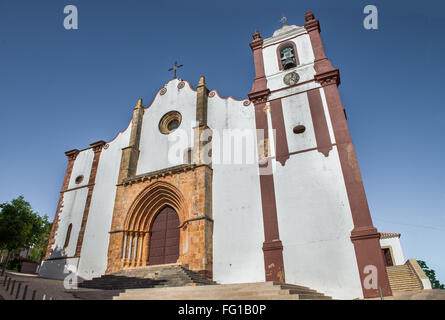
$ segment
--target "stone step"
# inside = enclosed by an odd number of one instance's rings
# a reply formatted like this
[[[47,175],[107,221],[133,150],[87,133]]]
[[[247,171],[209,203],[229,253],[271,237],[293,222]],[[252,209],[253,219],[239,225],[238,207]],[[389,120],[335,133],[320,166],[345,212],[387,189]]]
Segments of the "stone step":
[[[191,290],[162,290],[164,291],[150,289],[144,290],[132,291],[130,295],[136,297],[150,295],[163,296],[167,295],[188,296],[192,297],[204,295],[207,297],[211,297],[216,296],[220,297],[230,295],[243,296],[258,295],[256,296],[271,295],[292,295],[299,294],[306,295],[323,296],[323,294],[317,292],[298,290],[274,288],[263,289],[259,290],[251,289],[227,289],[223,290],[213,289],[209,288],[208,290],[198,290],[195,288]]]
[[[420,290],[423,288],[422,284],[413,271],[408,265],[402,265],[400,266],[395,266],[387,267],[387,272],[389,280],[390,285],[393,292],[399,292]]]
[[[261,296],[255,295],[245,296],[233,295],[213,297],[209,297],[205,295],[188,296],[185,297],[181,295],[157,296],[134,296],[128,295],[116,297],[113,297],[113,300],[332,300],[332,298],[327,296],[305,295],[301,295],[295,294],[293,295],[265,295]]]
[[[225,284],[202,286],[193,287],[191,286],[186,286],[179,288],[178,287],[174,288],[164,287],[160,288],[140,289],[135,289],[134,292],[138,292],[145,293],[146,291],[151,292],[159,292],[159,293],[172,291],[179,292],[179,291],[183,292],[198,291],[202,290],[205,291],[232,290],[259,290],[258,287],[262,290],[266,290],[273,289],[271,290],[284,289],[290,289],[303,292],[315,293],[316,291],[306,287],[290,284],[279,284],[271,282],[261,282],[257,283],[235,284]]]
[[[175,265],[155,266],[142,267],[131,269],[125,269],[111,274],[98,277],[82,282],[79,286],[83,288],[92,288],[112,290],[114,289],[137,288],[150,288],[163,287],[167,286],[172,287],[185,286],[190,284],[199,286],[215,284],[215,282],[203,277],[199,274],[189,270],[180,265],[174,264]]]
[[[199,287],[158,288],[144,289],[131,289],[124,292],[113,298],[117,300],[178,300],[241,300],[270,300],[268,299],[281,300],[316,299],[320,300],[333,299],[309,288],[290,284],[267,282],[263,283],[232,284],[214,285]],[[282,288],[287,286],[287,289]]]

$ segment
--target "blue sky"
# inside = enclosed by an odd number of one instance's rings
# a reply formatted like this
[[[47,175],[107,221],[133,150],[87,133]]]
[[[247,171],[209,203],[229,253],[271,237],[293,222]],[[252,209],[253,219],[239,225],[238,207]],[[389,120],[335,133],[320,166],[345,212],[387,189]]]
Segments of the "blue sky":
[[[50,0],[42,1],[0,0],[0,202],[8,201],[22,194],[39,213],[54,216],[67,161],[63,151],[76,148],[81,149],[98,140],[109,140],[126,127],[137,99],[142,96],[146,105],[151,102],[155,94],[172,76],[167,70],[176,60],[184,65],[177,75],[196,86],[200,75],[205,75],[209,89],[218,89],[222,96],[246,97],[251,88],[254,75],[252,54],[248,45],[253,31],[258,28],[264,37],[269,37],[280,25],[279,20],[284,12],[290,24],[303,25],[305,11],[311,9],[320,21],[327,56],[340,71],[342,80],[340,91],[357,154],[374,223],[381,232],[399,232],[406,257],[425,260],[436,271],[440,280],[445,283],[445,195],[444,142],[445,114],[443,98],[445,7],[444,2],[431,0],[417,1],[283,1],[189,1],[152,3],[147,1],[71,1]],[[68,31],[63,28],[63,8],[70,3],[76,5],[79,11],[79,29]],[[379,29],[370,31],[363,28],[363,8],[368,4],[376,5],[379,11]]]

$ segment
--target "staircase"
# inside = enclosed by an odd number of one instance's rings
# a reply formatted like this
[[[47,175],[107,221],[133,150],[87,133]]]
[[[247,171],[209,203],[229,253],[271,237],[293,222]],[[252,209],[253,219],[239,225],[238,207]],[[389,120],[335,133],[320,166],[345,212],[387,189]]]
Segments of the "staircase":
[[[331,300],[332,298],[307,287],[289,284],[285,284],[273,282],[262,282],[256,283],[210,285],[193,287],[189,286],[181,287],[170,287],[143,289],[132,289],[126,290],[113,298],[113,300]]]
[[[423,288],[422,284],[420,280],[408,264],[403,265],[390,266],[386,268],[391,288],[393,292],[402,292],[407,291],[422,290]]]
[[[133,288],[148,288],[171,287],[195,286],[215,284],[215,282],[208,279],[195,272],[189,270],[178,264],[172,264],[166,265],[141,267],[129,269],[124,269],[118,272],[85,281],[79,284],[79,287],[92,289],[113,290],[119,290]]]

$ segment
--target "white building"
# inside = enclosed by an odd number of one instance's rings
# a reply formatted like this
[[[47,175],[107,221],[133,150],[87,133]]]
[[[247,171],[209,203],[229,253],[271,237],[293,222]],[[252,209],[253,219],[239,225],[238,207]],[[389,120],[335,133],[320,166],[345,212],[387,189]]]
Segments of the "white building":
[[[134,109],[131,123],[110,142],[99,141],[82,150],[66,151],[69,161],[46,258],[40,270],[41,276],[63,278],[66,266],[76,267],[79,276],[88,279],[130,267],[177,262],[220,283],[238,283],[270,280],[305,285],[337,298],[377,297],[380,287],[384,295],[392,295],[379,242],[380,234],[373,225],[354,149],[337,86],[340,82],[339,70],[326,58],[320,36],[319,23],[309,11],[304,26],[285,25],[264,40],[257,30],[250,45],[256,74],[251,92],[245,100],[220,97],[216,90],[208,90],[203,76],[195,89],[189,82],[175,78],[160,89],[150,104],[144,107],[140,99]],[[245,141],[241,159],[236,160],[240,153],[227,156],[229,136]],[[379,274],[377,282],[367,286],[368,266],[372,266]],[[205,159],[212,146],[211,163]],[[180,144],[172,139],[186,136]]]

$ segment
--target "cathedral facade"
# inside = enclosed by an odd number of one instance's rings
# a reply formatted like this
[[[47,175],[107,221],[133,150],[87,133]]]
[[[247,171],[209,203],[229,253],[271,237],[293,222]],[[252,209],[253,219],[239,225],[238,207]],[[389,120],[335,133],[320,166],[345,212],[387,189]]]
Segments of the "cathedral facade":
[[[354,149],[338,89],[340,82],[339,72],[326,57],[321,39],[319,23],[309,11],[304,26],[285,25],[265,39],[255,30],[251,44],[255,72],[252,89],[245,100],[220,97],[217,91],[208,89],[203,76],[195,88],[189,82],[175,78],[158,91],[150,105],[144,106],[140,98],[136,104],[130,125],[112,140],[92,143],[88,149],[67,151],[68,163],[46,256],[39,271],[41,276],[62,279],[73,269],[80,278],[89,279],[128,268],[177,263],[220,283],[238,283],[274,281],[304,285],[337,298],[357,298],[390,295],[391,291],[379,242],[380,235],[373,225]]]

